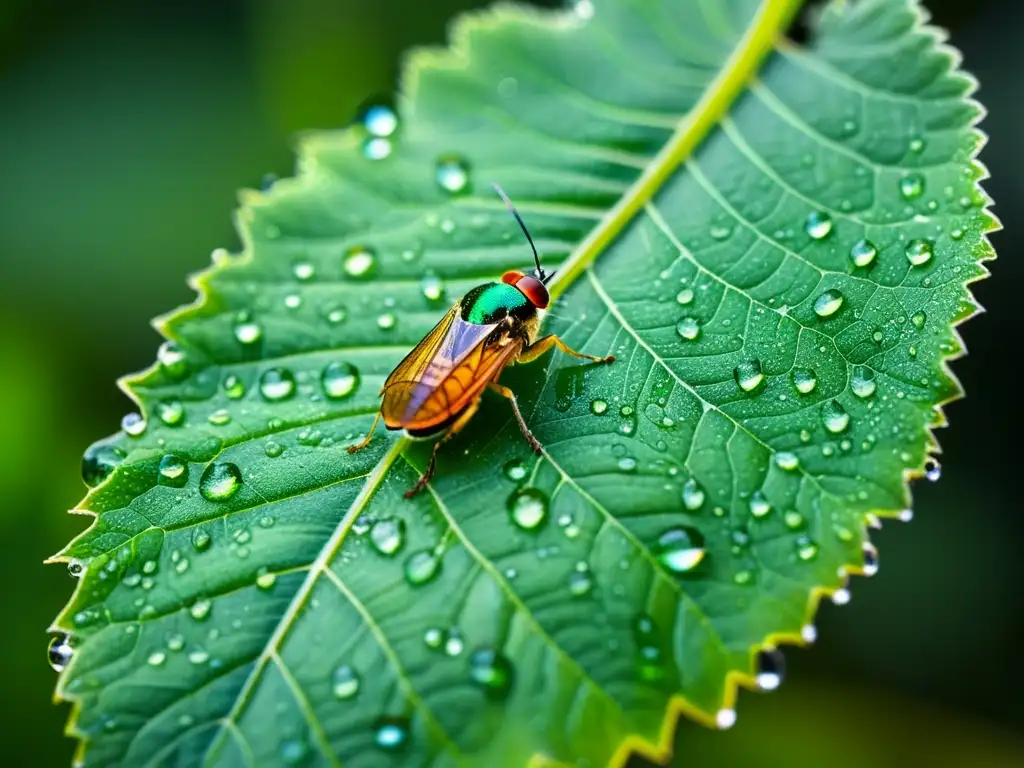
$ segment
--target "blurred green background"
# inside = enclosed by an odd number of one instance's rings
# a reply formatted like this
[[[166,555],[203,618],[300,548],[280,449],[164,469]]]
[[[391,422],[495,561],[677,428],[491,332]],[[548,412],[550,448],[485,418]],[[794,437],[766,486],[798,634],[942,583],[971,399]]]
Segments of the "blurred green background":
[[[68,710],[51,704],[54,674],[46,663],[47,627],[74,586],[62,567],[41,565],[88,522],[65,514],[84,494],[79,472],[81,452],[92,440],[114,431],[130,404],[113,383],[118,376],[149,365],[159,342],[149,319],[193,298],[184,276],[207,265],[212,248],[238,244],[230,220],[237,187],[256,187],[264,173],[290,174],[295,131],[346,125],[367,97],[392,91],[405,47],[443,42],[447,20],[458,11],[481,3],[470,0],[178,0],[172,4],[134,0],[0,0],[0,431],[0,523],[4,632],[0,632],[5,749],[20,764],[67,766],[74,744],[61,735]],[[981,82],[991,142],[981,157],[995,174],[986,186],[1009,229],[992,237],[1002,259],[993,265],[996,277],[975,287],[988,312],[962,329],[971,355],[954,366],[972,397],[947,408],[952,427],[941,432],[944,470],[940,483],[916,487],[913,523],[890,523],[874,537],[881,550],[881,571],[873,580],[855,580],[848,607],[824,606],[818,620],[819,642],[811,650],[788,650],[788,679],[776,694],[741,693],[738,725],[724,734],[682,724],[674,766],[1024,766],[1024,611],[1018,566],[1024,523],[1018,452],[1010,437],[1021,411],[1017,346],[1024,330],[1019,304],[1021,234],[1012,226],[1024,195],[1024,152],[1019,151],[1024,12],[1019,0],[925,0]]]

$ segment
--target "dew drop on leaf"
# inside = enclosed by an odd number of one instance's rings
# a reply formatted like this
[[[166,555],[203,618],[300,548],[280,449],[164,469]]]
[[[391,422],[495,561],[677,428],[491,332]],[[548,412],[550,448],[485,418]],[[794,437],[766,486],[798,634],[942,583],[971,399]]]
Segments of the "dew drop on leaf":
[[[705,501],[705,493],[695,479],[691,478],[684,483],[682,490],[682,497],[683,503],[686,509],[692,511],[699,510],[703,505]]]
[[[824,403],[821,409],[823,423],[826,429],[833,434],[837,434],[842,432],[848,427],[850,420],[850,416],[841,404],[837,401],[833,399]]]
[[[780,451],[775,454],[775,462],[778,467],[784,470],[789,471],[795,470],[798,466],[799,462],[798,458],[794,453],[786,451]]]
[[[756,659],[756,684],[761,691],[771,691],[777,689],[783,680],[785,673],[785,660],[783,654],[777,649],[765,648],[758,652]]]
[[[866,239],[861,239],[852,246],[850,253],[850,258],[855,267],[862,268],[870,266],[876,258],[878,253],[877,248],[872,242]]]
[[[162,457],[159,464],[157,481],[159,485],[180,488],[186,484],[188,479],[188,464],[180,457],[173,454],[167,454]]]
[[[725,730],[733,727],[736,721],[736,713],[734,709],[729,708],[725,708],[718,711],[715,718],[716,726],[720,729]]]
[[[321,384],[326,396],[331,399],[338,400],[350,397],[356,392],[360,382],[360,376],[356,366],[346,362],[332,362],[325,366],[321,375]]]
[[[432,549],[424,549],[410,554],[404,564],[404,575],[409,584],[416,586],[427,583],[436,577],[440,570],[441,560]]]
[[[366,158],[373,161],[382,160],[390,156],[392,152],[392,144],[389,139],[382,137],[370,137],[363,143],[363,153]]]
[[[189,662],[195,665],[205,664],[209,659],[209,653],[204,649],[198,648],[189,652],[187,657]]]
[[[82,478],[88,486],[93,487],[98,486],[125,458],[125,452],[116,446],[98,443],[89,447],[83,455],[82,464]]]
[[[911,322],[915,329],[919,331],[923,329],[927,319],[926,313],[923,311],[916,311],[911,317]]]
[[[575,570],[568,576],[568,588],[571,595],[578,596],[583,596],[590,592],[592,585],[592,580],[588,570]]]
[[[434,305],[443,301],[445,294],[445,288],[444,284],[440,278],[434,275],[425,275],[420,282],[420,290],[422,295],[429,305]]]
[[[223,388],[226,396],[231,399],[239,399],[245,395],[246,389],[244,384],[240,378],[234,374],[230,374],[224,379]]]
[[[121,429],[127,434],[134,437],[142,435],[145,431],[147,424],[140,414],[136,412],[132,412],[125,415],[121,421]]]
[[[212,608],[212,602],[208,599],[203,598],[195,601],[190,608],[189,612],[192,618],[197,621],[204,621],[209,615]]]
[[[812,369],[806,368],[795,368],[792,373],[792,380],[795,387],[800,394],[809,394],[814,390],[817,384],[817,378],[815,373]]]
[[[67,568],[69,574],[72,578],[79,579],[84,572],[85,566],[81,560],[73,559],[68,562]]]
[[[158,349],[157,356],[157,360],[161,368],[168,377],[175,379],[182,379],[188,372],[189,366],[186,357],[184,353],[175,342],[169,341],[164,341]]]
[[[795,542],[797,555],[801,561],[807,562],[813,560],[817,556],[819,549],[817,544],[807,535],[802,535],[797,537]]]
[[[435,169],[435,179],[440,188],[450,194],[458,194],[468,190],[470,178],[469,164],[463,158],[453,155],[441,156],[436,162]]]
[[[210,548],[212,541],[212,537],[206,530],[201,527],[197,527],[191,534],[191,541],[194,549],[198,552],[203,552]]]
[[[590,407],[591,412],[595,415],[602,415],[607,412],[608,406],[607,402],[601,399],[596,399],[591,402]]]
[[[481,687],[489,698],[496,699],[503,699],[507,697],[513,684],[514,672],[512,664],[503,654],[496,650],[488,648],[482,648],[474,651],[469,658],[469,676],[474,683]]]
[[[690,527],[680,526],[669,529],[660,535],[657,542],[656,553],[658,560],[673,572],[678,573],[686,573],[691,571],[703,560],[706,553],[704,546],[704,539],[700,532]]]
[[[516,459],[508,461],[504,466],[503,471],[504,475],[510,480],[517,482],[525,478],[527,471],[525,466],[522,461]]]
[[[260,377],[259,390],[265,400],[273,402],[284,400],[292,396],[295,390],[295,377],[288,368],[272,368],[265,371]]]
[[[296,738],[290,738],[282,741],[279,750],[281,760],[283,765],[297,765],[305,761],[305,759],[309,752],[309,748],[304,740]]]
[[[366,246],[356,246],[351,248],[346,252],[343,263],[343,271],[349,277],[355,279],[369,279],[376,273],[377,261],[375,253]]]
[[[546,495],[537,488],[525,487],[515,491],[509,496],[507,505],[511,520],[518,527],[524,530],[536,530],[546,521],[548,510],[548,500]]]
[[[681,338],[687,341],[692,341],[698,339],[701,330],[698,321],[691,317],[687,317],[680,320],[676,327],[676,331]]]
[[[262,337],[262,329],[260,325],[252,319],[251,314],[247,311],[241,311],[236,316],[233,328],[234,335],[238,342],[245,345],[252,345],[258,342]]]
[[[364,113],[362,122],[368,133],[380,137],[389,137],[395,132],[398,126],[398,118],[395,112],[388,106],[377,104],[369,107]]]
[[[933,255],[933,246],[930,241],[922,239],[915,239],[907,243],[905,250],[905,254],[908,261],[912,266],[922,266],[927,264],[931,259]]]
[[[344,700],[351,699],[358,693],[361,682],[359,677],[350,665],[343,665],[336,668],[332,676],[332,690],[336,698]]]
[[[231,498],[238,490],[242,484],[242,475],[237,466],[229,462],[212,463],[205,469],[200,479],[200,492],[203,497],[211,501],[224,501]]]
[[[812,239],[821,240],[828,236],[831,232],[833,227],[832,221],[828,214],[821,211],[815,211],[808,214],[805,224],[805,231]]]
[[[48,648],[48,658],[50,666],[57,672],[62,672],[70,662],[73,656],[73,649],[70,642],[70,635],[54,636],[50,642]]]
[[[268,590],[272,588],[276,582],[277,575],[264,566],[259,569],[257,573],[256,584],[259,589]]]
[[[370,538],[375,549],[382,554],[390,556],[398,552],[404,544],[405,530],[405,521],[397,518],[385,517],[374,522],[370,529]]]
[[[396,718],[382,718],[374,725],[374,740],[376,745],[383,750],[391,752],[398,751],[406,745],[409,738],[409,729],[408,724],[404,719]]]
[[[853,369],[850,381],[850,386],[854,395],[862,399],[866,399],[875,393],[876,389],[876,384],[873,370],[864,365],[858,365]]]
[[[735,367],[734,372],[735,379],[741,390],[748,392],[754,391],[764,380],[764,375],[762,371],[760,361],[756,359],[751,359],[742,362]]]
[[[180,401],[171,399],[158,402],[155,407],[158,418],[167,426],[172,427],[179,426],[183,423],[185,414],[184,406]]]
[[[210,424],[216,426],[223,426],[231,422],[231,414],[225,409],[217,409],[210,413],[207,419]]]
[[[681,305],[687,305],[693,302],[695,294],[692,288],[686,287],[679,291],[676,297],[677,302]]]
[[[749,502],[749,508],[752,515],[756,518],[762,518],[769,514],[771,510],[771,506],[769,502],[762,491],[759,490],[752,493]]]
[[[312,263],[306,260],[302,259],[294,262],[292,268],[292,273],[297,280],[304,281],[310,280],[315,275],[315,269]]]
[[[148,656],[147,663],[152,666],[161,666],[166,660],[166,653],[162,651],[154,651]]]
[[[864,576],[869,577],[873,576],[878,572],[879,564],[878,552],[874,545],[869,542],[865,542],[862,547],[863,559],[862,572]]]
[[[926,479],[932,482],[938,481],[941,477],[942,468],[938,460],[933,457],[928,457],[925,462],[925,475]]]
[[[829,289],[822,293],[815,300],[814,305],[814,311],[818,316],[823,318],[828,317],[834,314],[840,309],[844,302],[844,298],[840,292],[834,289]]]
[[[918,198],[923,194],[925,185],[924,178],[920,173],[911,173],[900,179],[899,184],[900,193],[905,200],[912,200]]]
[[[389,311],[380,314],[377,318],[377,327],[383,330],[389,330],[394,328],[397,322],[397,318],[395,314]]]

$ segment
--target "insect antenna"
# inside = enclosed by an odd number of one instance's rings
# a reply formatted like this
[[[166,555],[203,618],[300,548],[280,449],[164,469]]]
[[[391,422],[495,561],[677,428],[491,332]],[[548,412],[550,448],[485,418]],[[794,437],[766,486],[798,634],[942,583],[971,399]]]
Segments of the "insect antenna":
[[[495,183],[492,186],[505,203],[508,209],[518,222],[532,249],[535,258],[536,268],[535,273],[537,278],[542,282],[546,282],[550,276],[546,275],[540,263],[538,253],[533,240],[523,220],[511,201],[501,187]]]

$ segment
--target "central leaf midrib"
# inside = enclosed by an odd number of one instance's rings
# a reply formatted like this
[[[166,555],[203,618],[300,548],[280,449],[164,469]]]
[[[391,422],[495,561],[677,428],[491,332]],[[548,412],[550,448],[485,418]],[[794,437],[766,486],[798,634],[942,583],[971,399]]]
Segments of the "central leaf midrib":
[[[803,0],[764,0],[735,50],[697,103],[682,120],[670,139],[618,202],[606,214],[561,266],[549,287],[552,300],[556,300],[627,226],[717,124],[756,73],[766,55],[771,51],[778,36],[801,5]],[[225,720],[234,721],[247,701],[267,662],[276,651],[319,577],[342,545],[353,522],[363,511],[392,464],[410,443],[406,437],[394,439],[366,482],[364,487],[312,565],[307,576],[259,657]],[[214,758],[227,730],[222,725],[206,752],[206,761]]]

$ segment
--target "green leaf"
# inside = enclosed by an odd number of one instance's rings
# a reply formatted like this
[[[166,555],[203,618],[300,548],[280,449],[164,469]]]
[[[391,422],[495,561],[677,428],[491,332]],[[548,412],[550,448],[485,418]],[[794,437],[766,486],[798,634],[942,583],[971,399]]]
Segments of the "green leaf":
[[[245,195],[239,217],[243,253],[214,253],[214,266],[193,281],[201,299],[158,323],[167,339],[157,366],[123,383],[146,417],[88,451],[84,468],[97,485],[81,504],[97,521],[57,557],[86,570],[53,630],[71,633],[74,652],[57,692],[76,704],[72,725],[86,765],[407,764],[521,766],[537,755],[572,764],[620,764],[632,749],[664,759],[678,712],[722,728],[731,724],[737,684],[755,687],[761,648],[813,640],[812,614],[821,595],[846,596],[847,574],[875,570],[866,528],[873,516],[896,516],[909,505],[908,481],[926,468],[944,403],[960,393],[944,362],[963,351],[953,326],[977,311],[965,284],[984,275],[993,221],[979,182],[976,87],[911,0],[834,1],[816,19],[805,47],[783,37],[795,0],[666,3],[608,0],[551,13],[503,6],[459,21],[451,50],[416,54],[407,66],[396,129],[383,119],[303,139],[297,177]],[[431,488],[408,502],[401,497],[424,466],[430,448],[382,431],[362,453],[346,453],[371,424],[382,379],[461,294],[531,258],[516,225],[489,189],[499,181],[519,205],[548,266],[559,266],[548,327],[585,352],[619,357],[611,366],[582,366],[559,352],[505,374],[546,453],[532,455],[503,400],[489,396],[466,431],[444,447]]]

